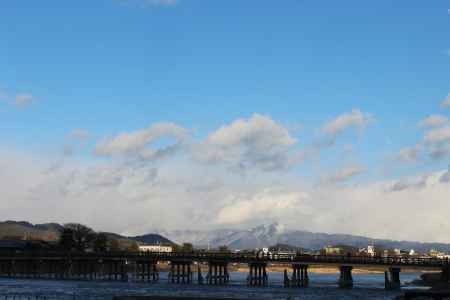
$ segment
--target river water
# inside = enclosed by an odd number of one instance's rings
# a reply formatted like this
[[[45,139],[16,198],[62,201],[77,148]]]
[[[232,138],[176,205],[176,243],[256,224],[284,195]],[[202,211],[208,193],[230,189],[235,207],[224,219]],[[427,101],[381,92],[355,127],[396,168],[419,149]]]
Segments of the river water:
[[[306,289],[289,289],[283,288],[283,273],[269,273],[269,286],[262,288],[250,288],[246,286],[246,273],[230,273],[230,285],[222,287],[200,286],[195,284],[189,285],[177,285],[169,284],[167,280],[167,273],[161,273],[160,282],[156,283],[92,282],[44,280],[12,279],[0,279],[0,300],[7,299],[24,300],[30,297],[42,296],[40,299],[53,300],[111,300],[113,296],[124,295],[194,296],[205,297],[215,297],[249,299],[264,299],[305,300],[342,299],[346,300],[359,299],[394,299],[400,292],[384,290],[384,274],[354,274],[354,288],[350,290],[344,290],[337,288],[338,274],[322,274],[310,273],[310,287]],[[420,276],[420,273],[403,273],[401,277],[403,288],[413,288],[409,283]]]

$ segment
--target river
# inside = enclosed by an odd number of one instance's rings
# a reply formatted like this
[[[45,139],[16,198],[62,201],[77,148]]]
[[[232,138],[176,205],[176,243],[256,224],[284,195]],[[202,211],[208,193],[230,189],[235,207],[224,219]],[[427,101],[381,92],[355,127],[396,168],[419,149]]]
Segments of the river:
[[[167,282],[167,273],[162,272],[159,283],[154,284],[129,282],[94,282],[16,279],[0,279],[0,300],[6,299],[25,300],[29,297],[44,296],[46,300],[109,300],[118,295],[154,295],[169,296],[173,295],[182,296],[221,297],[248,299],[275,299],[294,300],[351,299],[387,299],[391,300],[401,293],[397,291],[384,291],[384,274],[354,274],[354,288],[350,290],[344,290],[337,288],[338,274],[324,274],[310,273],[310,287],[305,289],[287,289],[282,287],[283,273],[269,273],[269,286],[262,288],[250,288],[246,286],[246,273],[230,273],[230,285],[222,287],[200,286],[195,284],[191,285],[172,285]],[[410,282],[419,277],[421,273],[403,273],[401,277],[403,288],[411,288]]]

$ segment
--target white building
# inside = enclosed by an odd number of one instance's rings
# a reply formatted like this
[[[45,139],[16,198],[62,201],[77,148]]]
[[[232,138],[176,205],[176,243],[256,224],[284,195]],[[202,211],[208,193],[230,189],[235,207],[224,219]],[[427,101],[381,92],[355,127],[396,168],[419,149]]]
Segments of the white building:
[[[375,246],[371,245],[370,244],[367,248],[367,252],[368,256],[374,257],[376,253],[375,250]]]
[[[169,253],[173,252],[173,248],[172,246],[156,245],[141,245],[140,244],[139,249],[141,252],[148,252],[165,253]]]
[[[433,249],[429,251],[429,255],[434,258],[442,259],[446,259],[450,257],[447,253],[443,252]]]

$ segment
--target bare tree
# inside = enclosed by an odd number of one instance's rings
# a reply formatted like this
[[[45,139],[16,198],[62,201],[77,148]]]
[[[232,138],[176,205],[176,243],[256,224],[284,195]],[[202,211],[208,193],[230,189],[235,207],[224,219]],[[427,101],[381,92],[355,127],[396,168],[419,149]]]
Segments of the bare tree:
[[[192,244],[190,243],[183,243],[182,248],[181,246],[181,251],[184,252],[193,252],[194,248]]]
[[[96,236],[93,247],[95,252],[105,252],[109,251],[109,244],[110,242],[108,237],[107,234],[103,233],[98,233]]]
[[[84,225],[77,223],[69,223],[64,225],[64,228],[62,237],[65,236],[62,240],[68,246],[71,241],[73,244],[73,246],[69,248],[74,248],[75,250],[83,252],[87,250],[88,248],[93,247],[93,243],[96,238],[96,234],[94,230]],[[70,232],[73,238],[70,241]]]

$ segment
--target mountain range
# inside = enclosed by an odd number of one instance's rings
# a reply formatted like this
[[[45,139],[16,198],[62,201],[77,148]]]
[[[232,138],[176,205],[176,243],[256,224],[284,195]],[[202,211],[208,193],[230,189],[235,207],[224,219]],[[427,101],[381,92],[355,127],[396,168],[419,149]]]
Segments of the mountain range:
[[[321,249],[327,246],[334,245],[345,245],[362,248],[372,244],[387,248],[408,249],[413,249],[420,252],[427,252],[433,249],[441,251],[450,252],[450,244],[438,243],[426,243],[411,241],[399,241],[384,239],[374,239],[362,236],[343,234],[338,234],[316,233],[307,231],[286,229],[283,225],[276,223],[272,224],[258,226],[254,228],[243,230],[227,230],[223,229],[213,230],[188,230],[158,231],[159,234],[163,235],[177,243],[184,242],[189,242],[198,247],[207,247],[216,248],[220,246],[225,245],[231,249],[250,249],[268,247],[277,244],[287,244],[292,246],[310,249]]]
[[[136,236],[125,236],[113,233],[106,233],[110,236],[123,241],[136,241],[143,244],[160,244],[167,245],[181,244],[186,242],[191,243],[198,248],[217,248],[221,246],[226,246],[231,249],[250,249],[268,247],[278,244],[282,244],[309,249],[321,249],[330,245],[346,245],[361,248],[372,244],[381,246],[386,248],[413,249],[420,252],[427,252],[432,249],[446,252],[450,252],[450,244],[438,243],[426,243],[411,241],[399,241],[383,239],[373,239],[368,237],[343,234],[316,233],[307,231],[286,229],[282,224],[274,223],[243,230],[233,229],[191,230],[157,230],[153,233]],[[63,226],[57,223],[33,224],[26,222],[7,221],[0,223],[0,239],[13,238],[24,238],[48,241],[54,241],[58,239]]]

